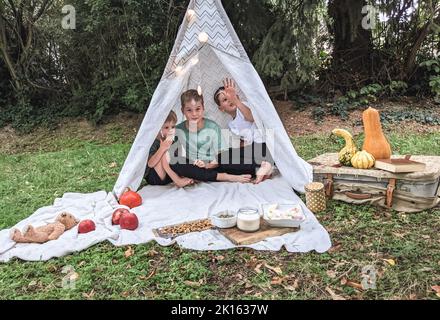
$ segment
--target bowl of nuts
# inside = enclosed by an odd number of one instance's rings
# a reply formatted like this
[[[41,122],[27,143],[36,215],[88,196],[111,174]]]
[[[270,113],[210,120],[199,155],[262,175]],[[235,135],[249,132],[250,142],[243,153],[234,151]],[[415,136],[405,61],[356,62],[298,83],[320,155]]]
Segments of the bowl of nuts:
[[[223,229],[232,228],[236,226],[237,222],[237,217],[236,213],[230,210],[225,210],[227,211],[222,211],[211,216],[211,222],[215,227]]]

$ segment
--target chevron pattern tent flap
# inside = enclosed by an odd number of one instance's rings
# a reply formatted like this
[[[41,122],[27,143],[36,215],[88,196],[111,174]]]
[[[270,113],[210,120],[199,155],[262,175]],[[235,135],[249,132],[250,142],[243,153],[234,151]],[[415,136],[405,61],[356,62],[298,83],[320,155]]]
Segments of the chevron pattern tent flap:
[[[238,37],[222,5],[220,0],[191,0],[186,13],[185,18],[180,28],[164,74],[165,75],[173,72],[178,65],[182,65],[200,49],[203,44],[199,39],[200,34],[205,33],[208,37],[210,45],[220,50],[249,61],[247,54]]]

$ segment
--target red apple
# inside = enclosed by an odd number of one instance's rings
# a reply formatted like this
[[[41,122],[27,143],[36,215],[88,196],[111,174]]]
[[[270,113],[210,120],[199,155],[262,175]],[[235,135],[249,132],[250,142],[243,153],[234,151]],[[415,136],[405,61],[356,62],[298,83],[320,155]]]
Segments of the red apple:
[[[130,208],[131,209],[136,207],[141,206],[143,201],[141,196],[136,192],[133,191],[128,188],[127,187],[127,191],[120,197],[119,202],[120,205],[124,205]]]
[[[81,222],[78,227],[78,232],[79,234],[83,234],[91,232],[95,230],[96,228],[95,223],[91,220],[85,220]]]
[[[133,213],[123,213],[120,218],[120,225],[121,229],[131,230],[132,231],[137,229],[139,224],[139,222],[137,216]]]
[[[124,208],[120,208],[115,211],[114,212],[112,216],[112,225],[119,225],[120,221],[120,218],[123,213],[129,213],[131,212],[127,209]]]

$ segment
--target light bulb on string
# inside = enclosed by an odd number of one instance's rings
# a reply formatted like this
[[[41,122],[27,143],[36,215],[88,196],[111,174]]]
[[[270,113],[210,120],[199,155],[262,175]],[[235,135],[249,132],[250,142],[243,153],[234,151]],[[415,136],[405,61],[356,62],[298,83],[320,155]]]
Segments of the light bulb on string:
[[[197,90],[197,91],[200,97],[202,95],[203,91],[202,92],[202,88],[199,84]]]
[[[195,12],[193,9],[189,9],[187,12],[187,19],[190,23],[192,21],[195,16],[196,13]]]
[[[208,34],[205,32],[201,32],[198,37],[198,38],[201,43],[205,43],[208,42],[209,38]]]
[[[184,70],[182,66],[177,66],[175,69],[175,71],[176,75],[180,76],[181,75],[184,73]]]

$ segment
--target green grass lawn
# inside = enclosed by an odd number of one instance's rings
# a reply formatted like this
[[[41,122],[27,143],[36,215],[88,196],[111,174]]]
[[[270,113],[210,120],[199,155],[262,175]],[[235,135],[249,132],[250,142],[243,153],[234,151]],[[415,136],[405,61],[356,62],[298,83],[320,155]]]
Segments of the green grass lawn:
[[[440,209],[416,214],[403,214],[368,206],[356,206],[330,201],[326,212],[317,216],[332,236],[333,248],[327,253],[292,254],[285,252],[259,252],[247,249],[240,249],[221,252],[197,252],[181,249],[177,246],[164,248],[154,243],[131,247],[132,255],[124,255],[129,248],[117,248],[108,243],[102,243],[82,252],[46,262],[32,263],[16,260],[0,265],[0,299],[221,299],[330,299],[334,298],[357,299],[439,299],[431,287],[440,284]],[[100,190],[111,190],[131,144],[114,133],[123,129],[113,128],[101,139],[70,138],[53,136],[31,152],[19,149],[12,154],[0,154],[0,229],[9,228],[41,207],[52,204],[55,198],[66,192],[92,192]],[[390,135],[396,153],[440,155],[440,133],[419,135]],[[308,159],[321,153],[338,150],[340,143],[323,136],[294,137],[293,142],[301,156]],[[362,280],[362,269],[370,265],[376,269],[377,286],[376,290],[362,290],[355,288]],[[75,289],[63,289],[61,285],[63,276],[62,269],[68,265],[73,266],[79,276]]]

